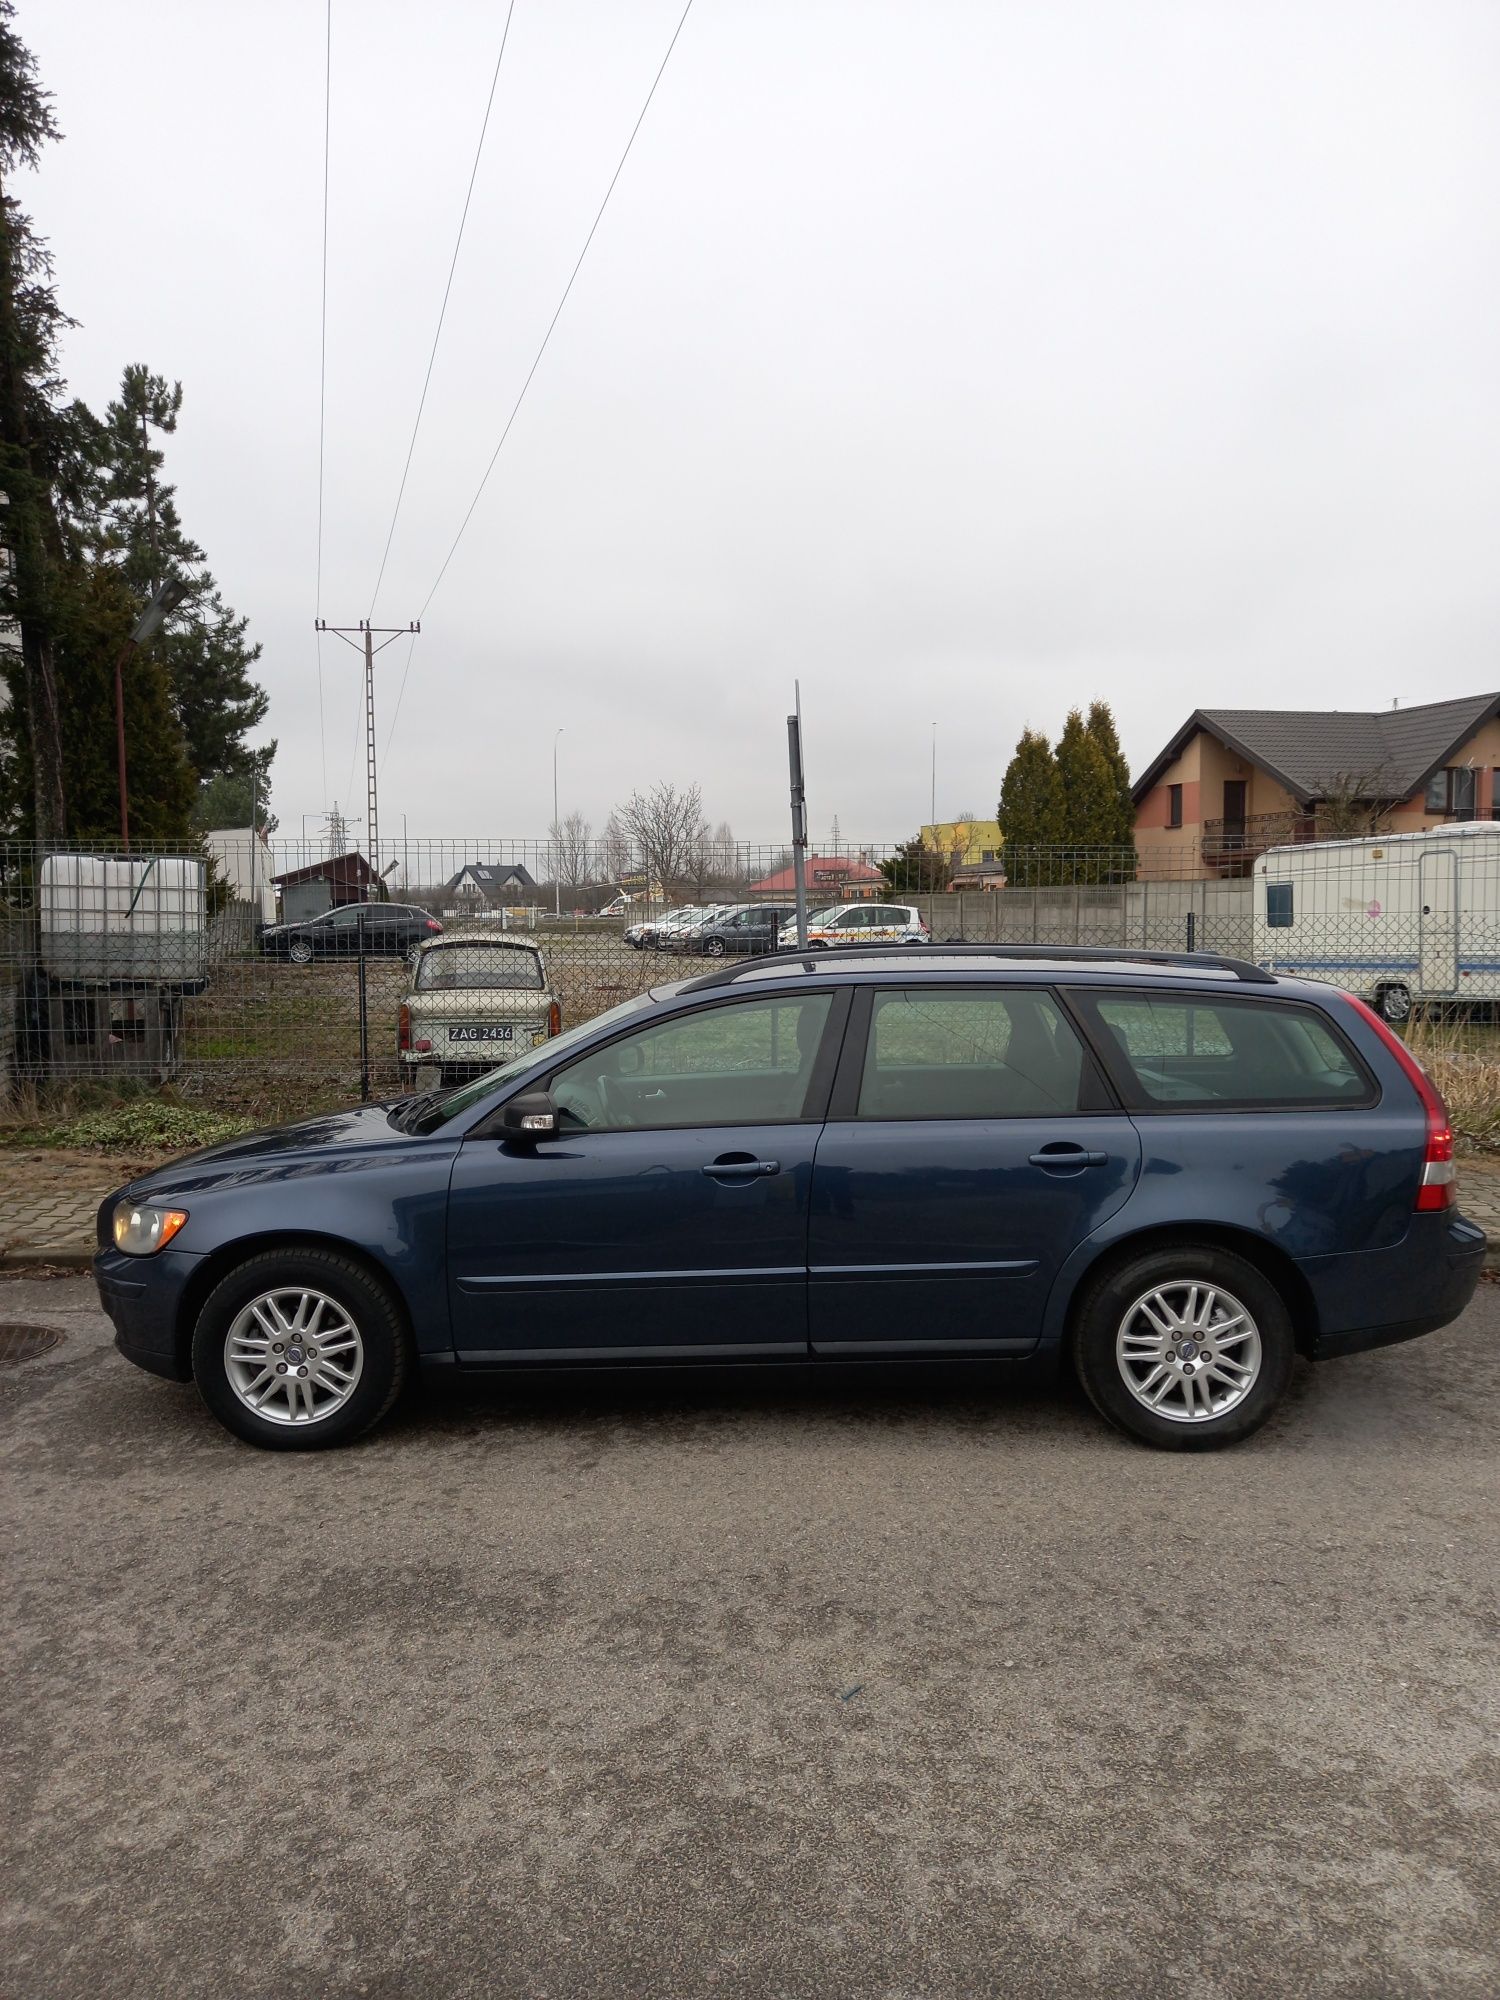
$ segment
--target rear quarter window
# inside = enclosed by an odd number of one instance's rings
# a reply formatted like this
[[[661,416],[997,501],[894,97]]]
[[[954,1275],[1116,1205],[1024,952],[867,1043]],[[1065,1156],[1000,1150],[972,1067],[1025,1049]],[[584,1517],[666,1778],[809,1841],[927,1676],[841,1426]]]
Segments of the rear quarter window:
[[[1313,1008],[1230,998],[1090,992],[1071,995],[1087,1019],[1103,1056],[1131,1108],[1285,1108],[1368,1104],[1377,1097],[1372,1078],[1328,1020]]]

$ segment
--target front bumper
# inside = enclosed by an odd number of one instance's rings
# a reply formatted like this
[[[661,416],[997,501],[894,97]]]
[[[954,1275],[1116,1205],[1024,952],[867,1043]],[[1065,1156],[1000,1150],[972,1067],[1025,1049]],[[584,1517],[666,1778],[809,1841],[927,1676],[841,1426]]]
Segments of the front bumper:
[[[1419,1337],[1449,1325],[1465,1311],[1479,1282],[1487,1246],[1486,1232],[1457,1212],[1449,1216],[1415,1217],[1406,1241],[1392,1250],[1374,1254],[1380,1261],[1393,1260],[1373,1296],[1369,1256],[1312,1260],[1301,1268],[1312,1284],[1320,1309],[1320,1332],[1308,1350],[1314,1360],[1334,1358]],[[1344,1295],[1347,1279],[1357,1281],[1362,1298]]]
[[[191,1380],[191,1365],[186,1341],[179,1338],[182,1294],[201,1257],[198,1253],[176,1252],[169,1248],[150,1258],[128,1257],[110,1248],[96,1254],[93,1269],[101,1304],[115,1329],[115,1346],[128,1359],[149,1372],[175,1381]]]

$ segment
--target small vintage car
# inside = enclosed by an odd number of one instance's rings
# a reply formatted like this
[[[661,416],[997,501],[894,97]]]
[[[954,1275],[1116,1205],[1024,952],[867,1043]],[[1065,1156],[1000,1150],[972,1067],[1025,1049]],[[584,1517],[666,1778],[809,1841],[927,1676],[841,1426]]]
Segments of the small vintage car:
[[[497,929],[444,934],[421,948],[416,957],[410,989],[401,1004],[398,1017],[398,1054],[407,1088],[449,1087],[470,1080],[540,1045],[561,1031],[561,1006],[549,988],[543,955],[537,946]]]

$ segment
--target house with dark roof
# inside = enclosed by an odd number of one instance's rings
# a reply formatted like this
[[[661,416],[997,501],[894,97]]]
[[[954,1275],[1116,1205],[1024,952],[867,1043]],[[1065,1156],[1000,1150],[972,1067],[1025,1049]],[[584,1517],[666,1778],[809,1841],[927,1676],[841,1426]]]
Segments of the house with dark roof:
[[[465,866],[444,885],[445,894],[458,902],[482,903],[488,906],[509,905],[526,898],[538,887],[527,867],[518,863],[475,863]]]
[[[1266,848],[1315,837],[1325,831],[1336,806],[1346,811],[1355,802],[1379,808],[1390,832],[1416,831],[1453,822],[1500,817],[1500,692],[1454,700],[1371,712],[1214,709],[1195,711],[1133,783],[1140,876],[1227,876],[1243,874]]]

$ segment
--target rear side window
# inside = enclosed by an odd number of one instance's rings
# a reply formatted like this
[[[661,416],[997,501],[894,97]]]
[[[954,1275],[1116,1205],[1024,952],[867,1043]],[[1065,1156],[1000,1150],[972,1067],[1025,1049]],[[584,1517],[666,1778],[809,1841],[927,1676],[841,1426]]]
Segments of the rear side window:
[[[1268,883],[1266,887],[1267,909],[1267,927],[1291,927],[1294,920],[1294,885],[1290,883]]]
[[[1368,1073],[1316,1009],[1232,999],[1088,992],[1073,996],[1098,1027],[1100,1045],[1133,1108],[1230,1105],[1261,1108],[1372,1102],[1375,1092]]]
[[[1077,1036],[1048,995],[1024,990],[926,990],[877,990],[874,995],[857,1111],[859,1119],[1022,1117],[1074,1112],[1078,1107],[1084,1055]]]

